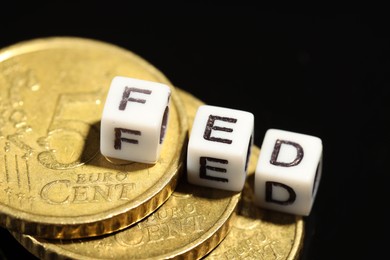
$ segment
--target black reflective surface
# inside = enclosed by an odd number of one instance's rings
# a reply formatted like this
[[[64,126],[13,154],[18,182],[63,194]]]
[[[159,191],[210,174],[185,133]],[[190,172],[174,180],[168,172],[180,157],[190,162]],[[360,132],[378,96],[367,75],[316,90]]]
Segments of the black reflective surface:
[[[305,218],[306,234],[302,259],[376,259],[376,255],[387,254],[385,239],[388,224],[386,210],[389,195],[387,178],[389,156],[390,40],[386,17],[360,14],[339,14],[317,15],[276,13],[265,13],[253,7],[233,6],[229,7],[193,6],[180,10],[150,5],[143,8],[106,1],[101,4],[72,5],[68,4],[35,4],[35,10],[22,15],[18,11],[18,6],[9,7],[5,15],[0,16],[0,47],[35,38],[50,36],[80,36],[106,41],[133,51],[157,67],[178,87],[191,93],[208,104],[240,109],[252,112],[255,116],[255,144],[260,147],[266,130],[270,128],[276,128],[314,135],[322,138],[324,149],[323,173],[312,214]],[[0,229],[0,257],[7,259],[35,259],[14,240],[6,230]]]

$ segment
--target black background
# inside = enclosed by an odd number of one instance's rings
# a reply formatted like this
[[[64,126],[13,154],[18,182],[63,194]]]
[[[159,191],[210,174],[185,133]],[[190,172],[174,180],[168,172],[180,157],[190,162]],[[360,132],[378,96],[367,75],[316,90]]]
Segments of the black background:
[[[314,135],[322,138],[324,149],[323,173],[313,210],[309,217],[305,217],[306,233],[302,259],[376,259],[380,256],[390,254],[385,239],[388,233],[387,209],[389,195],[387,179],[389,150],[389,103],[390,41],[387,18],[378,15],[356,14],[326,14],[316,15],[289,13],[265,12],[249,6],[212,7],[208,5],[200,6],[196,5],[178,9],[150,5],[146,8],[112,2],[83,5],[59,4],[55,1],[49,4],[34,3],[34,8],[26,7],[27,13],[20,12],[19,6],[9,7],[0,18],[0,47],[5,47],[20,41],[49,36],[78,36],[96,39],[112,43],[127,49],[139,55],[162,71],[174,85],[189,92],[208,104],[240,109],[252,112],[255,116],[255,144],[260,147],[266,130],[270,128],[276,128]],[[9,259],[35,259],[10,236],[6,230],[0,229],[0,256]]]

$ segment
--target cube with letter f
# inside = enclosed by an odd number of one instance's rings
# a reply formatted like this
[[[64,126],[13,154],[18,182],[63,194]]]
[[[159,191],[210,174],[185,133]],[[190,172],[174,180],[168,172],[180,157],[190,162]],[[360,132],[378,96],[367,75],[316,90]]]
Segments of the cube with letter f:
[[[242,191],[247,175],[247,168],[253,142],[254,124],[254,118],[253,114],[245,111],[208,105],[202,105],[198,109],[193,122],[187,150],[187,178],[190,183],[197,185],[225,190],[238,191]]]
[[[101,121],[101,137],[100,148],[101,152],[104,156],[114,158],[137,162],[148,163],[155,163],[158,159],[168,125],[170,98],[171,92],[170,87],[165,84],[132,78],[117,76],[112,80],[105,104]]]

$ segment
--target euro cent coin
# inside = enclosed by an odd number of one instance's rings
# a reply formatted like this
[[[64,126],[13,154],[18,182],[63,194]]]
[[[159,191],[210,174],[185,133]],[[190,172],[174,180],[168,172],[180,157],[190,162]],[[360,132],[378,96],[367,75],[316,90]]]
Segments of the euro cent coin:
[[[54,37],[26,41],[5,48],[0,51],[0,225],[12,231],[53,239],[68,239],[103,235],[120,230],[133,224],[149,215],[167,200],[175,188],[183,163],[184,147],[188,131],[186,114],[180,99],[170,81],[155,67],[134,53],[115,45],[90,39],[67,37]],[[127,161],[109,160],[100,154],[100,120],[105,100],[112,78],[119,75],[168,84],[172,91],[172,102],[166,135],[159,160],[154,164],[132,163]]]

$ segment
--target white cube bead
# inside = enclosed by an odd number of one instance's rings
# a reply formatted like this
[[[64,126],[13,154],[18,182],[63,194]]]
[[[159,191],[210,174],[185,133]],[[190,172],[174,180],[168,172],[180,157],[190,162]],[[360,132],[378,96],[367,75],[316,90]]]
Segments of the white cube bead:
[[[125,77],[118,76],[113,78],[107,96],[105,103],[101,121],[101,133],[100,148],[103,155],[108,157],[137,162],[148,163],[154,163],[158,160],[168,124],[171,89],[166,84]]]
[[[233,109],[207,105],[203,105],[199,107],[195,116],[189,139],[187,151],[187,178],[190,183],[197,185],[226,190],[237,191],[242,191],[247,175],[247,167],[250,154],[253,143],[254,123],[254,117],[252,113],[244,111]]]
[[[320,138],[304,134],[275,129],[269,129],[266,133],[261,147],[255,174],[255,204],[261,207],[269,209],[293,214],[306,216],[309,215],[314,201],[321,176],[322,166],[322,142]]]

